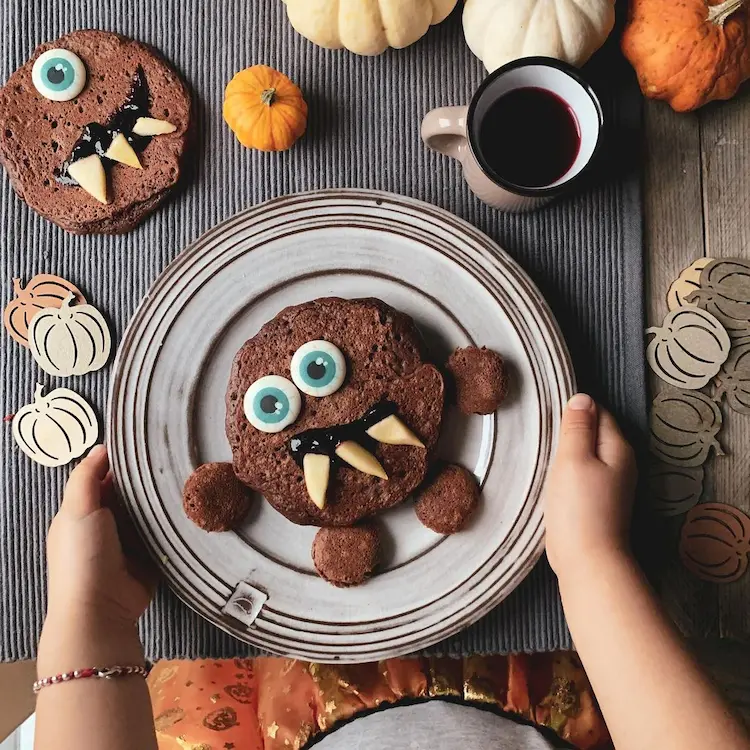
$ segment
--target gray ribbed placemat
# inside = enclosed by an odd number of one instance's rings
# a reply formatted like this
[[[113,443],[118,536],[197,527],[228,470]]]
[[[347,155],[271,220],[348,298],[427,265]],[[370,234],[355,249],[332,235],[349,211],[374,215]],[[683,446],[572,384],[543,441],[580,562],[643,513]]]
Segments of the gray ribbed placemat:
[[[528,270],[550,301],[571,344],[581,384],[609,404],[622,419],[639,428],[645,421],[645,383],[642,350],[642,256],[639,177],[620,168],[634,159],[605,160],[598,187],[530,216],[501,215],[483,206],[468,192],[455,162],[426,151],[419,139],[420,118],[432,107],[466,102],[485,73],[463,42],[459,12],[411,48],[372,59],[319,49],[293,33],[280,0],[5,0],[0,3],[3,45],[0,78],[4,82],[40,43],[75,29],[91,27],[115,31],[154,44],[183,72],[195,95],[201,137],[190,157],[195,167],[182,192],[137,230],[123,237],[69,236],[33,213],[14,195],[4,174],[0,181],[0,305],[8,304],[14,275],[26,280],[39,271],[61,274],[81,287],[90,301],[109,315],[118,341],[135,308],[159,272],[190,242],[221,220],[263,199],[316,188],[349,186],[384,189],[435,203],[472,222],[500,243]],[[56,509],[68,470],[36,467],[15,448],[8,423],[3,430],[0,509],[0,660],[33,657],[44,614],[45,590],[44,536]],[[303,141],[288,154],[268,155],[242,149],[221,120],[223,86],[238,69],[261,62],[280,68],[300,84],[310,105],[309,131]],[[513,596],[483,621],[439,648],[450,653],[547,650],[571,646],[551,571],[543,562]],[[204,622],[163,590],[142,624],[148,650],[153,656],[222,656],[249,650]],[[623,155],[638,129],[641,104],[614,43],[588,70],[599,82],[616,154]],[[3,414],[11,414],[31,400],[36,381],[54,385],[35,365],[29,353],[3,334],[1,356]],[[104,414],[110,370],[68,381]]]

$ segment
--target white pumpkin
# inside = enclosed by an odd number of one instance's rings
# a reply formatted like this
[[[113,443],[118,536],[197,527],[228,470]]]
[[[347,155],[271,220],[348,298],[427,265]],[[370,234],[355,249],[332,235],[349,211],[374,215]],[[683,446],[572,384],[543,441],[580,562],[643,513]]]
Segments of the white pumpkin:
[[[75,295],[69,294],[60,308],[44,308],[33,317],[28,332],[29,347],[38,365],[47,373],[57,376],[83,375],[99,369],[105,365],[109,357],[111,349],[111,337],[107,324],[100,312],[94,307],[88,304],[72,305]]]
[[[290,22],[297,32],[315,44],[332,49],[346,48],[352,52],[362,55],[379,55],[389,47],[404,48],[418,41],[430,27],[443,21],[455,7],[457,0],[284,0]]]
[[[96,442],[99,432],[99,426],[94,412],[90,405],[78,394],[68,389],[62,388],[55,389],[46,396],[43,395],[44,388],[41,384],[37,384],[33,403],[22,407],[16,414],[12,423],[13,436],[20,449],[33,460],[42,465],[51,467],[62,466],[79,457]]]
[[[615,21],[615,0],[466,0],[463,16],[464,31],[467,44],[490,72],[516,59],[533,56],[545,56],[562,60],[576,66],[583,65],[603,44],[613,29]]]

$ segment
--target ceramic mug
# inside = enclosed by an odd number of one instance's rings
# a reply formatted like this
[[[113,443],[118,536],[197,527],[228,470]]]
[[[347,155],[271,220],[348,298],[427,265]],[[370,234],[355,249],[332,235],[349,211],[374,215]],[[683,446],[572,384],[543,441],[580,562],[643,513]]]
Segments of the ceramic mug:
[[[512,212],[528,211],[542,206],[575,186],[590,166],[600,143],[604,121],[601,105],[594,91],[573,67],[555,59],[543,57],[531,57],[513,61],[490,74],[479,87],[468,106],[445,107],[429,111],[422,123],[422,139],[429,148],[461,161],[466,182],[480,200],[497,209]],[[483,119],[496,101],[510,92],[524,88],[538,88],[547,90],[564,101],[576,118],[580,137],[580,145],[577,156],[567,171],[556,182],[540,187],[527,187],[509,182],[494,170],[482,156],[478,144]]]

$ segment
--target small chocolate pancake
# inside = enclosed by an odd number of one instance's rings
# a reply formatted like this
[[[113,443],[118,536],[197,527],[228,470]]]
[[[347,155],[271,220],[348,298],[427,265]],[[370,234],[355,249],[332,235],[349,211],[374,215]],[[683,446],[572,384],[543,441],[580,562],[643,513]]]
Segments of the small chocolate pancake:
[[[338,528],[321,528],[315,536],[312,548],[312,558],[316,569],[322,578],[337,587],[348,587],[361,584],[370,576],[378,562],[379,548],[379,538],[376,529],[366,524],[352,527]]]
[[[251,500],[249,490],[235,475],[231,463],[208,463],[198,467],[186,481],[183,492],[183,507],[188,518],[201,528],[210,532],[227,531],[237,526],[248,512]]]
[[[479,488],[473,475],[463,467],[450,464],[444,466],[437,474],[418,494],[415,505],[416,514],[423,525],[440,534],[452,534],[461,531],[477,507],[479,499]]]
[[[0,158],[19,197],[36,211],[65,230],[78,234],[127,232],[135,227],[165,199],[175,186],[181,174],[183,157],[189,142],[191,123],[191,99],[187,88],[176,71],[153,48],[113,33],[83,29],[37,47],[30,59],[11,76],[0,92]],[[109,204],[101,203],[76,184],[65,184],[66,163],[89,126],[106,128],[131,98],[142,71],[142,83],[137,90],[145,95],[145,116],[166,121],[175,127],[175,132],[143,138],[123,132],[136,150],[142,170],[108,159],[102,159],[107,175]],[[80,58],[86,70],[86,84],[78,96],[68,101],[53,101],[40,94],[32,80],[32,67],[42,53],[53,49],[67,50]],[[102,141],[111,142],[113,130]],[[126,129],[132,128],[129,116]]]
[[[468,347],[455,350],[448,360],[447,367],[454,379],[458,409],[467,414],[489,415],[496,411],[508,394],[508,377],[503,358],[495,352],[484,348]]]
[[[233,452],[234,471],[241,480],[262,494],[281,513],[296,524],[323,526],[347,526],[404,501],[423,480],[441,428],[444,397],[443,378],[437,369],[424,361],[422,340],[411,318],[374,299],[349,300],[327,297],[284,309],[241,348],[234,361],[227,392],[226,432]],[[380,444],[359,433],[353,437],[375,454],[388,476],[387,481],[357,470],[342,462],[333,461],[323,510],[318,508],[309,497],[302,469],[291,450],[291,441],[300,434],[313,429],[336,430],[362,419],[375,405],[385,402],[392,404],[398,417],[426,446]],[[302,394],[302,408],[296,421],[278,433],[264,433],[250,425],[243,408],[243,396],[254,382],[267,374],[291,378],[290,369],[293,355],[304,343],[323,339],[339,348],[346,361],[346,380],[336,392],[320,398]]]

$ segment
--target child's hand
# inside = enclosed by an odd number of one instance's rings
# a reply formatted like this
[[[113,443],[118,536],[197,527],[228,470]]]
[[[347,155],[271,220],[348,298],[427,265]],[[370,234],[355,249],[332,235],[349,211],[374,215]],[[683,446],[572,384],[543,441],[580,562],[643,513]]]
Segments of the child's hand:
[[[105,446],[96,446],[71,474],[66,487],[62,505],[49,530],[47,545],[49,577],[48,620],[74,619],[79,623],[85,621],[101,623],[106,627],[132,627],[148,606],[152,594],[151,587],[136,575],[123,553],[113,513],[106,504],[113,486]]]
[[[574,576],[577,570],[590,569],[606,557],[629,554],[628,536],[636,479],[636,469],[633,451],[622,435],[612,416],[600,407],[587,395],[579,394],[571,399],[564,414],[557,453],[548,475],[544,492],[547,554],[551,565],[559,578]]]

